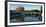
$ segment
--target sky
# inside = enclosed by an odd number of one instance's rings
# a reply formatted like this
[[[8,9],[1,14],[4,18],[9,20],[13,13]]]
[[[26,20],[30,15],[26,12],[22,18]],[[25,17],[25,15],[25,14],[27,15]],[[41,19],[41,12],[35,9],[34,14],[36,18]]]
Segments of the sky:
[[[20,4],[8,4],[10,5],[9,8],[11,10],[16,10],[17,5],[24,7],[24,10],[40,10],[40,7],[42,6],[38,5],[32,5]]]

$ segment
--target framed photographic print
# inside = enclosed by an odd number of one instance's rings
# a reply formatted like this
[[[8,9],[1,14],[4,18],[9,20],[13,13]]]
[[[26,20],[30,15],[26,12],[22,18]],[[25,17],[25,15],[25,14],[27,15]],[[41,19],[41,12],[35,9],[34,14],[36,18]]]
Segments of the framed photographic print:
[[[19,1],[5,1],[5,21],[6,23],[4,24],[9,25],[36,25],[45,24],[45,3],[41,2],[31,2]]]

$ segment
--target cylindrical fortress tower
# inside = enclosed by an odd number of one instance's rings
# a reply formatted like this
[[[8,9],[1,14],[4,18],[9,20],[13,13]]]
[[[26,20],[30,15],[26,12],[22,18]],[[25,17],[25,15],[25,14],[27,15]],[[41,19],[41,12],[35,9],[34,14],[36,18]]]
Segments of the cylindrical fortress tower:
[[[24,11],[24,7],[20,6],[17,6],[16,9],[16,11]]]

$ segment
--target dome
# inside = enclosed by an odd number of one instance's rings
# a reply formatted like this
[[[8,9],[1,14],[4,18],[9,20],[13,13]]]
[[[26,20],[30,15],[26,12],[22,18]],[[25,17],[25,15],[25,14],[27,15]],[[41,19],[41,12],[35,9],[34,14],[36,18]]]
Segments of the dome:
[[[15,7],[18,8],[23,8],[24,10],[24,7],[20,6]]]

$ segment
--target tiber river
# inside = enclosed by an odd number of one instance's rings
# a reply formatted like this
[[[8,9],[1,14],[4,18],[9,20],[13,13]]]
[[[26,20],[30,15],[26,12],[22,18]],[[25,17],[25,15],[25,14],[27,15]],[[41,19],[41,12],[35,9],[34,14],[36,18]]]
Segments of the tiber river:
[[[28,17],[24,17],[23,21],[24,20],[23,22],[36,22],[41,21],[42,18],[38,16],[39,17],[32,16],[34,17],[30,16]],[[15,23],[16,22],[16,18],[13,19],[9,21],[12,23]],[[22,18],[21,20],[19,17],[18,22],[19,20],[19,18],[21,23]],[[40,18],[40,19],[39,20],[39,18]]]
[[[25,17],[24,20],[26,22],[35,22],[39,21],[39,18],[38,20],[39,16],[38,17],[32,16],[34,17],[31,16],[29,17]]]
[[[24,17],[24,19],[20,18],[17,20],[21,22],[21,20],[25,20],[22,22],[35,22],[42,21],[42,17],[40,16],[31,16],[33,15]],[[13,23],[17,22],[16,21],[16,17],[13,17],[16,15],[12,14],[14,15],[11,14],[11,18],[10,22]]]

